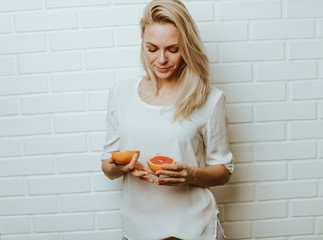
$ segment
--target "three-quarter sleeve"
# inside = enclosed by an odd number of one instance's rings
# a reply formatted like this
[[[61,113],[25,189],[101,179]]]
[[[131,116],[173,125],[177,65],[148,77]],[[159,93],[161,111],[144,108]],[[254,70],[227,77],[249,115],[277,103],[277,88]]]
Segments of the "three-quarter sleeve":
[[[105,142],[103,148],[103,153],[101,157],[102,161],[107,159],[111,157],[111,153],[117,151],[119,151],[119,141],[118,120],[117,105],[117,100],[116,87],[109,91],[106,120],[106,135]]]
[[[234,161],[233,156],[229,149],[228,133],[227,124],[228,126],[225,105],[225,97],[222,92],[215,105],[205,128],[204,135],[204,141],[206,152],[206,164],[210,166],[212,165],[221,164],[227,168],[230,173],[232,173],[234,168],[233,161]]]

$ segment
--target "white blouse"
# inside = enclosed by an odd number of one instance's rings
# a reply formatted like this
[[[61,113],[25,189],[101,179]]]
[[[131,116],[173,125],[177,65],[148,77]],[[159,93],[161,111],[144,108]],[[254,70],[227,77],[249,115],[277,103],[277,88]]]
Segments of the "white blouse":
[[[183,162],[188,165],[203,168],[211,165],[220,164],[224,165],[231,174],[233,170],[233,158],[228,146],[227,122],[226,117],[224,94],[219,89],[212,87],[203,106],[193,114],[191,120],[185,120],[181,122],[173,121],[174,109],[171,105],[167,107],[150,105],[141,100],[138,94],[139,81],[129,80],[119,81],[109,95],[107,118],[106,140],[102,160],[111,157],[111,152],[129,150],[140,150],[140,162],[147,166],[147,159],[157,154],[166,155],[173,158],[178,162]],[[130,174],[125,174],[121,206],[121,212],[123,235],[130,240],[154,240],[166,238],[172,236],[187,240],[210,239],[214,240],[216,236],[217,218],[218,211],[214,197],[209,189],[190,185],[180,186],[163,186],[146,182],[134,177]]]

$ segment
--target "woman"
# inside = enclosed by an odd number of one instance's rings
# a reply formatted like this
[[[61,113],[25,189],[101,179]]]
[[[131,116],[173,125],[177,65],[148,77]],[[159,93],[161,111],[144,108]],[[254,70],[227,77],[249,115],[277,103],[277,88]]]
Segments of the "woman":
[[[107,123],[107,137],[102,158],[102,169],[105,175],[112,180],[124,176],[123,195],[121,205],[121,216],[124,239],[134,240],[181,239],[199,240],[224,239],[217,217],[218,212],[214,197],[208,187],[227,183],[233,170],[233,158],[228,146],[226,118],[223,92],[209,85],[209,64],[194,22],[184,5],[178,0],[153,0],[146,7],[140,24],[142,41],[141,52],[142,65],[147,75],[135,81],[120,81],[111,92],[109,96]],[[177,164],[163,165],[163,169],[153,174],[148,168],[146,162],[148,158],[157,154],[166,155],[175,159]],[[136,154],[128,165],[117,165],[110,156],[113,151],[140,150],[140,157]]]

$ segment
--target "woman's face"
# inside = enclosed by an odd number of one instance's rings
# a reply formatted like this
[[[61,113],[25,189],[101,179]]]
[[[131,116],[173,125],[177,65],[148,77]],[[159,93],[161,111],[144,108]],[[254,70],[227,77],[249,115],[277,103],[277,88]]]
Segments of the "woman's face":
[[[155,23],[151,25],[146,25],[145,32],[142,38],[145,56],[149,65],[156,75],[159,80],[175,80],[175,74],[177,70],[182,63],[182,57],[179,51],[178,42],[178,31],[176,27],[172,24],[168,23]]]

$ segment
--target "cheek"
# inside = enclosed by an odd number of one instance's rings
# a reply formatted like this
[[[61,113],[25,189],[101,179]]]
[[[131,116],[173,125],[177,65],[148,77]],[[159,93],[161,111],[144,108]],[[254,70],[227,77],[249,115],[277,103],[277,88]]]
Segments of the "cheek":
[[[182,59],[181,55],[177,55],[179,56],[174,56],[173,62],[177,65],[181,65],[182,61]]]
[[[154,56],[156,55],[148,51],[145,51],[145,56],[147,60],[148,63],[150,63],[154,61],[156,57]]]

